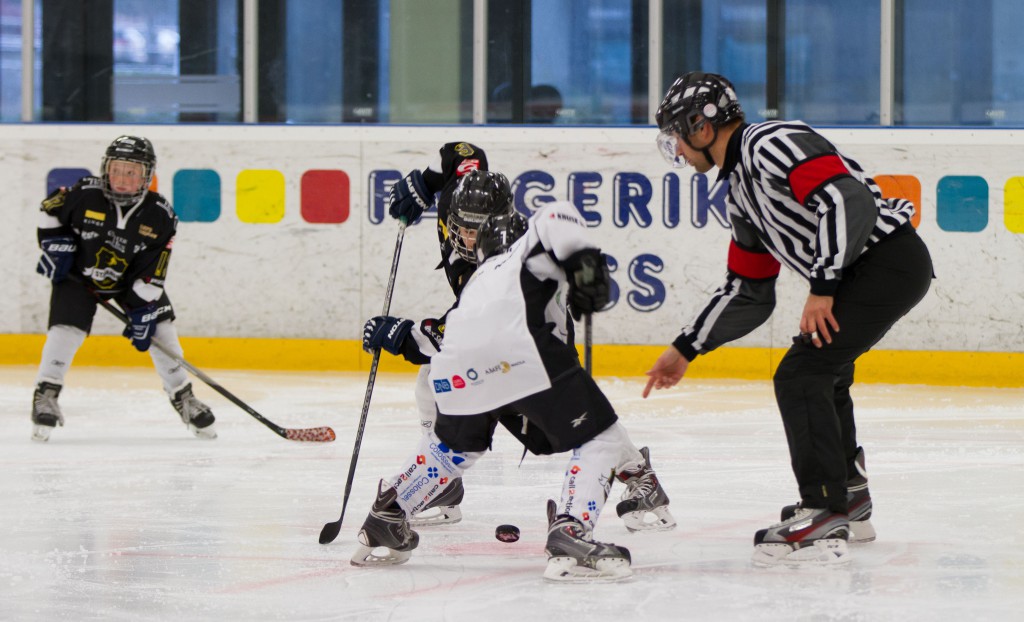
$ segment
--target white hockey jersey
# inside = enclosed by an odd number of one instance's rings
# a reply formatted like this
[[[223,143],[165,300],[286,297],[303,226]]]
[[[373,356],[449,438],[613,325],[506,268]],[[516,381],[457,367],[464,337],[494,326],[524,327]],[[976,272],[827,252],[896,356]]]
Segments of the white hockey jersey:
[[[566,308],[567,279],[560,263],[578,251],[595,246],[587,240],[586,227],[576,210],[567,201],[545,204],[530,218],[528,231],[505,253],[491,257],[478,268],[463,290],[456,308],[448,314],[442,348],[431,360],[430,378],[439,412],[449,415],[467,415],[487,412],[551,387],[552,356],[552,343],[559,351],[556,356],[565,361],[570,328]]]

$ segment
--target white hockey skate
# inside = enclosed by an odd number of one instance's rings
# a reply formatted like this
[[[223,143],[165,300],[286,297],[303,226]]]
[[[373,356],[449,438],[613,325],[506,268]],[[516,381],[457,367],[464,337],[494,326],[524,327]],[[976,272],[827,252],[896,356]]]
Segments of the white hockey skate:
[[[31,418],[33,425],[32,441],[47,442],[55,426],[64,426],[64,419],[57,400],[63,385],[42,381],[37,386],[34,393]]]
[[[644,462],[635,469],[625,469],[616,476],[626,484],[627,488],[616,507],[616,512],[623,520],[628,530],[632,532],[641,531],[666,531],[676,527],[676,521],[668,509],[669,499],[651,465],[649,450],[646,446],[640,449]]]
[[[427,527],[459,523],[462,519],[462,513],[459,506],[464,498],[464,489],[462,477],[453,480],[451,484],[434,499],[424,507],[423,511],[409,518],[409,524],[413,527]]]
[[[556,582],[590,583],[595,582],[613,582],[626,579],[632,576],[630,552],[624,547],[592,541],[581,522],[569,515],[556,516],[557,506],[553,500],[549,500],[547,507],[549,529],[545,550],[549,557],[547,566],[543,575],[545,580]]]
[[[193,395],[191,382],[177,391],[170,400],[173,406],[189,430],[197,437],[203,439],[214,439],[218,437],[214,426],[215,418],[210,408]]]
[[[397,491],[381,479],[379,486],[378,495],[357,537],[360,544],[349,562],[355,566],[377,566],[402,564],[409,560],[411,553],[418,545],[419,535],[411,529],[404,510],[397,504]]]
[[[849,561],[848,550],[849,524],[847,516],[822,509],[798,507],[790,518],[765,529],[757,531],[754,538],[754,552],[752,560],[755,565],[762,566],[786,565],[791,566],[809,566],[842,564]]]

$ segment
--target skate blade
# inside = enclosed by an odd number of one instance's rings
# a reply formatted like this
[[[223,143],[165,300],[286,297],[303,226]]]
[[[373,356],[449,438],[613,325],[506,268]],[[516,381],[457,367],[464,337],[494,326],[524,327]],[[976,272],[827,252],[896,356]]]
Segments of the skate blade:
[[[372,547],[360,544],[350,560],[351,565],[359,567],[380,566],[398,565],[407,562],[411,556],[411,551],[398,551],[384,547]],[[381,549],[387,552],[383,554],[374,554],[375,549]]]
[[[190,423],[186,425],[191,433],[198,438],[206,440],[212,440],[217,438],[217,434],[213,424],[210,425],[204,428],[199,428]]]
[[[874,528],[869,519],[860,521],[849,521],[850,529],[849,542],[852,544],[859,544],[871,542],[876,539],[876,533]]]
[[[660,506],[649,511],[642,510],[623,514],[622,518],[628,531],[634,532],[653,531],[651,532],[666,531],[676,528],[676,521],[669,511],[667,506]]]
[[[796,567],[841,565],[850,562],[847,540],[838,538],[814,540],[813,544],[796,549],[789,543],[764,543],[756,545],[752,560],[755,565],[760,567],[783,566]]]
[[[37,442],[48,442],[50,435],[54,429],[54,426],[50,426],[34,424],[31,439]]]
[[[418,514],[409,518],[409,524],[413,527],[427,527],[459,523],[462,519],[462,514],[459,506],[439,506],[426,511],[429,515]],[[431,511],[437,509],[436,513]]]
[[[630,578],[633,574],[628,560],[621,558],[610,558],[598,560],[594,568],[578,565],[576,559],[571,557],[551,557],[548,561],[543,577],[546,581],[558,583],[608,583],[620,581]]]

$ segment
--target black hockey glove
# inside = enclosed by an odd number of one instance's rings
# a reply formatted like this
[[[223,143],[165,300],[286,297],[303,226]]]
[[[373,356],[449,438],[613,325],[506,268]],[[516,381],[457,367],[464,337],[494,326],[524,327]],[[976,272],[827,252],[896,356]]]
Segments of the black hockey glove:
[[[389,211],[390,216],[396,219],[404,218],[407,224],[413,224],[433,202],[433,197],[426,184],[421,171],[414,170],[404,178],[393,185],[391,189]]]
[[[133,346],[141,352],[147,351],[150,347],[158,315],[158,307],[155,302],[128,311],[127,315],[129,322],[122,334],[131,340]]]
[[[389,316],[376,316],[364,323],[363,336],[363,350],[370,353],[375,349],[382,349],[394,355],[399,355],[404,342],[414,324],[411,320]]]
[[[41,239],[40,244],[42,252],[36,268],[36,272],[45,276],[55,283],[63,281],[67,276],[74,262],[74,258],[77,248],[77,243],[71,235],[62,235]]]
[[[568,300],[572,317],[578,321],[583,315],[598,311],[608,304],[610,297],[610,275],[605,258],[598,248],[578,251],[563,262],[569,284]]]

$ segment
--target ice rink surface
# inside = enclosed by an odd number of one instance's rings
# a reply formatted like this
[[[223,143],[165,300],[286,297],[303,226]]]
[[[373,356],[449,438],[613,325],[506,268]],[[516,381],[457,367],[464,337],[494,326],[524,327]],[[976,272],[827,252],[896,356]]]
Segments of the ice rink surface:
[[[31,443],[29,413],[35,368],[0,365],[0,620],[219,620],[612,621],[665,620],[1023,620],[1024,612],[1024,390],[854,385],[861,442],[866,448],[878,541],[852,547],[852,562],[843,568],[757,569],[750,562],[753,532],[775,521],[781,506],[797,500],[783,431],[768,382],[684,380],[680,387],[643,401],[641,378],[599,379],[637,445],[648,445],[680,526],[669,533],[628,534],[613,509],[624,486],[616,484],[595,536],[630,548],[636,575],[622,584],[556,585],[543,582],[546,498],[559,495],[566,455],[520,460],[520,449],[508,434],[499,430],[494,449],[467,474],[463,523],[420,530],[421,544],[404,566],[362,570],[349,565],[356,533],[370,505],[379,477],[396,471],[419,435],[411,375],[379,374],[343,531],[332,545],[317,543],[323,524],[338,519],[367,375],[204,370],[262,414],[285,427],[333,426],[338,441],[320,445],[285,441],[197,380],[196,391],[217,413],[218,440],[193,439],[172,410],[152,369],[72,368],[61,401],[67,424],[46,443]],[[500,544],[492,534],[500,523],[516,523],[524,535],[517,544]]]

